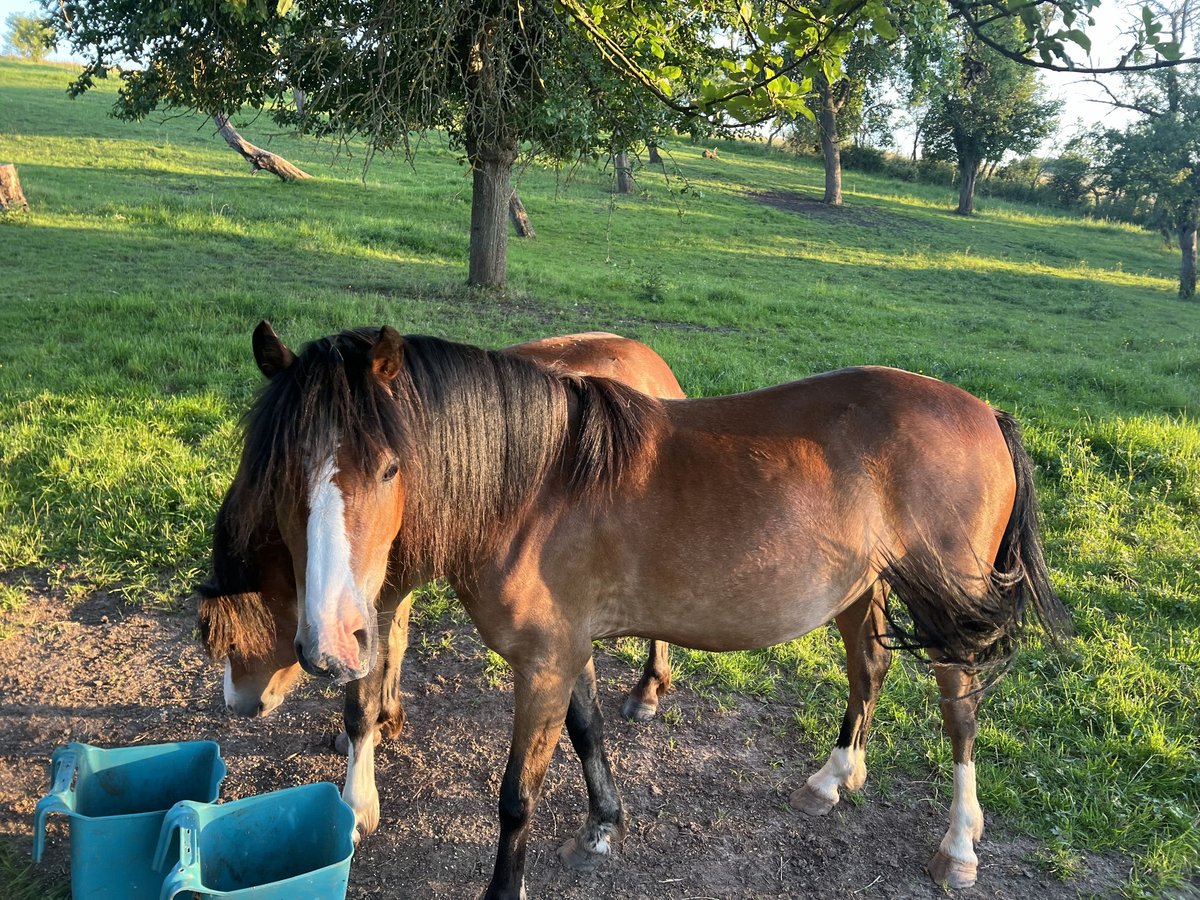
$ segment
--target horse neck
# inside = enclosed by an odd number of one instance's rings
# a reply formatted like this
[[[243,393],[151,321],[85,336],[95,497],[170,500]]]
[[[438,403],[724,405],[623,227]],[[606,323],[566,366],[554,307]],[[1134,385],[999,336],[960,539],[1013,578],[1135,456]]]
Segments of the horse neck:
[[[405,522],[399,543],[403,568],[442,574],[468,564],[472,557],[518,526],[521,518],[548,479],[558,471],[569,429],[569,391],[564,381],[526,362],[503,355],[466,349],[463,358],[410,363],[416,402],[422,411],[422,437],[416,444],[419,458],[406,499]],[[452,368],[453,380],[434,380]]]

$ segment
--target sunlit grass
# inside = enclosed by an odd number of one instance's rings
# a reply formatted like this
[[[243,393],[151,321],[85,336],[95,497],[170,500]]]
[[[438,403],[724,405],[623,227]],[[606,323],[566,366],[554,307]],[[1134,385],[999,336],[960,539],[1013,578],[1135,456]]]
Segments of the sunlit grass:
[[[641,338],[660,350],[692,396],[740,391],[850,364],[890,364],[947,379],[1020,416],[1039,471],[1048,560],[1080,634],[1061,653],[1034,642],[985,703],[979,741],[981,801],[1006,827],[1038,836],[1047,868],[1068,874],[1084,852],[1119,851],[1133,858],[1132,894],[1161,892],[1200,866],[1197,673],[1200,666],[1200,307],[1174,299],[1177,256],[1159,237],[1121,223],[1095,222],[984,198],[975,219],[953,216],[953,189],[847,172],[845,211],[788,211],[755,203],[746,192],[772,190],[819,196],[823,176],[817,163],[742,145],[721,145],[720,160],[701,160],[698,146],[669,141],[671,180],[643,168],[637,195],[611,200],[608,174],[586,165],[560,172],[534,163],[517,182],[541,238],[510,245],[510,289],[500,294],[465,290],[470,184],[454,154],[432,135],[413,164],[380,157],[370,169],[326,146],[273,135],[266,119],[245,123],[246,136],[285,155],[317,177],[302,185],[246,176],[244,163],[194,117],[125,126],[106,117],[111,93],[66,100],[64,69],[0,62],[0,158],[17,163],[33,211],[0,219],[5,276],[0,283],[0,351],[0,569],[42,571],[77,595],[102,586],[135,601],[180,604],[206,563],[208,526],[237,461],[237,419],[260,380],[248,350],[250,330],[264,316],[293,344],[364,322],[495,346],[540,336],[597,328]],[[678,679],[722,705],[735,694],[790,704],[790,730],[814,755],[790,761],[798,778],[824,755],[837,731],[846,691],[837,632],[824,628],[793,643],[753,653],[717,655],[673,650]],[[888,679],[867,759],[881,791],[900,773],[920,776],[946,802],[952,766],[931,681],[917,662],[902,658]],[[441,643],[421,629],[453,607],[453,594],[435,586],[421,600],[415,646],[435,656]],[[11,573],[0,606],[18,608],[26,592]],[[644,643],[629,640],[616,651],[640,666]],[[480,675],[502,681],[503,668],[493,660]]]

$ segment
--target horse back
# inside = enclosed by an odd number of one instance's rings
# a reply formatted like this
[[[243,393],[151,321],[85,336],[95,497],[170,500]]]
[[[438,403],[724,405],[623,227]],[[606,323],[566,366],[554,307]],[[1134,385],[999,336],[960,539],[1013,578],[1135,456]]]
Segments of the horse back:
[[[670,367],[652,348],[638,341],[605,332],[588,332],[538,340],[507,347],[502,352],[524,358],[556,372],[601,376],[621,382],[647,395],[674,399],[686,396]]]

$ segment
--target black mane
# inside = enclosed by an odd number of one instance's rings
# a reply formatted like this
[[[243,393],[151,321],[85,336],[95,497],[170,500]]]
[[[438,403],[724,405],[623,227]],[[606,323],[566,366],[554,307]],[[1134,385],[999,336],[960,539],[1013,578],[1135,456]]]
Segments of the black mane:
[[[607,379],[552,373],[522,358],[424,336],[404,337],[402,372],[388,385],[378,379],[370,370],[370,352],[380,334],[379,329],[355,329],[305,345],[293,364],[266,383],[243,420],[245,443],[236,485],[241,519],[233,538],[243,551],[267,516],[274,516],[275,495],[282,490],[304,494],[311,473],[306,469],[340,449],[343,465],[372,476],[385,453],[399,459],[406,497],[401,545],[406,563],[441,575],[471,551],[487,546],[532,499],[539,486],[557,470],[575,493],[609,492],[650,460],[662,405],[624,385]]]

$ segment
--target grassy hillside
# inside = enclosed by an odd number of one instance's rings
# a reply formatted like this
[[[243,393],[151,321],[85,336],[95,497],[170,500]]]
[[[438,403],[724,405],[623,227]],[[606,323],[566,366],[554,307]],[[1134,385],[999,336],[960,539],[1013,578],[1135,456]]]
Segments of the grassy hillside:
[[[16,162],[33,210],[0,221],[0,569],[9,570],[0,604],[17,606],[25,594],[22,572],[44,571],[80,595],[101,586],[139,602],[180,603],[206,556],[206,530],[236,462],[237,417],[259,380],[249,352],[249,331],[264,316],[294,345],[350,325],[377,323],[495,346],[549,334],[600,328],[643,339],[661,352],[693,396],[739,391],[857,362],[895,365],[950,380],[1020,417],[1040,472],[1049,561],[1080,638],[1062,655],[1033,645],[986,703],[979,745],[981,802],[1007,826],[1039,836],[1050,864],[1069,871],[1082,851],[1124,850],[1135,859],[1129,893],[1156,892],[1200,868],[1200,751],[1196,744],[1200,647],[1200,306],[1175,299],[1176,253],[1142,230],[990,201],[972,220],[953,216],[951,191],[847,173],[845,210],[783,209],[759,199],[770,192],[820,193],[820,166],[743,145],[722,146],[716,161],[685,144],[670,145],[670,178],[643,168],[639,194],[611,201],[608,173],[586,166],[562,172],[527,166],[518,185],[541,238],[512,244],[507,293],[470,293],[464,288],[470,184],[456,154],[431,138],[413,162],[380,158],[364,173],[360,156],[277,136],[267,119],[244,122],[244,133],[318,176],[303,185],[250,176],[207,123],[187,116],[128,126],[107,117],[111,93],[67,100],[65,69],[0,61],[0,160]],[[717,694],[736,689],[795,699],[797,737],[824,749],[835,735],[845,689],[836,634],[824,629],[792,644],[753,654],[676,655],[683,679]],[[949,789],[949,746],[939,733],[933,681],[908,660],[894,671],[879,712],[869,761],[877,784],[897,773],[930,775],[943,802]]]

